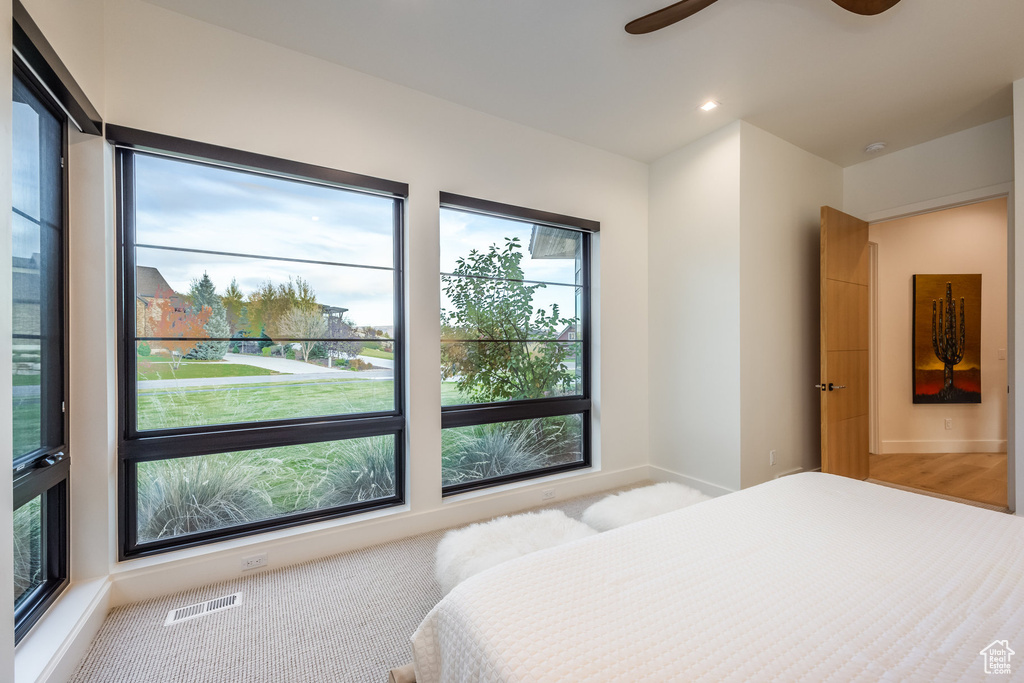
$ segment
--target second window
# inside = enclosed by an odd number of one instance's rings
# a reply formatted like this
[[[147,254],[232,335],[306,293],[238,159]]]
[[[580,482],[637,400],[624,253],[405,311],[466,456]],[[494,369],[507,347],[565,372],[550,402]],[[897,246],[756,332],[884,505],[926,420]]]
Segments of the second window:
[[[445,193],[441,197],[441,312],[442,484],[445,495],[590,465],[590,242],[599,225],[590,221]]]

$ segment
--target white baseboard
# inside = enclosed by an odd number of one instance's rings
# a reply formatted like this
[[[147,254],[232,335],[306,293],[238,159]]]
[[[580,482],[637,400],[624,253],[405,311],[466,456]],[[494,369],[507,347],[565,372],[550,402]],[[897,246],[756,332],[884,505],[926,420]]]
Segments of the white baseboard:
[[[372,517],[347,518],[171,553],[158,557],[125,562],[113,574],[112,607],[154,598],[243,576],[240,567],[242,558],[257,553],[267,553],[269,569],[276,569],[449,527],[459,526],[567,499],[625,486],[649,479],[649,468],[644,465],[614,472],[585,471],[524,482],[507,489],[454,496],[445,500],[440,507],[417,513],[406,509],[384,511]],[[556,498],[542,501],[541,490],[555,489]]]
[[[783,477],[792,475],[800,473],[806,470],[801,466],[800,466],[779,473],[774,475],[773,479],[778,479]],[[810,470],[813,471],[820,471],[820,467]]]
[[[99,630],[110,608],[111,582],[108,577],[71,584],[44,616],[19,644],[15,653],[15,683],[64,683],[70,679]]]
[[[649,466],[650,474],[649,478],[655,481],[662,482],[668,481],[680,483],[696,489],[709,496],[716,497],[736,491],[731,489],[696,478],[651,465]]]
[[[938,454],[953,453],[1005,453],[1007,449],[1007,440],[882,440],[881,445],[881,454],[898,454],[902,453],[915,454],[921,454],[934,453]]]

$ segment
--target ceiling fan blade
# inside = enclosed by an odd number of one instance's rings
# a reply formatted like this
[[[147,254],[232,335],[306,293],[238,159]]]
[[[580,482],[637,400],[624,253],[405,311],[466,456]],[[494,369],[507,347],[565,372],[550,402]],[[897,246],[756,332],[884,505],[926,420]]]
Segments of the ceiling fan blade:
[[[718,0],[681,0],[681,1],[632,21],[624,27],[627,32],[635,35],[649,33],[666,27],[684,19],[709,6]]]
[[[834,3],[851,12],[862,15],[875,15],[887,11],[897,4],[901,0],[833,0]]]

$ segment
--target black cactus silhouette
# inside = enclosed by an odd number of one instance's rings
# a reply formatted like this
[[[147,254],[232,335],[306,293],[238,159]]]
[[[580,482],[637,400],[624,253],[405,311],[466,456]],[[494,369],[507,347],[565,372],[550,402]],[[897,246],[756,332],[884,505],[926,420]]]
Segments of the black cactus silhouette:
[[[935,355],[944,365],[944,387],[939,393],[939,399],[952,400],[956,392],[953,386],[953,370],[963,359],[965,347],[965,329],[964,298],[960,297],[960,310],[958,318],[953,298],[951,282],[946,282],[945,302],[933,300],[932,321],[932,342]]]

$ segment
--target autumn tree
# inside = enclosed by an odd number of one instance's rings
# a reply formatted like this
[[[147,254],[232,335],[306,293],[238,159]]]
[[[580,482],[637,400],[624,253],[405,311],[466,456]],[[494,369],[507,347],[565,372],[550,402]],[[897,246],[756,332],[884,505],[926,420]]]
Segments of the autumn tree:
[[[170,355],[172,369],[178,369],[182,360],[197,346],[197,339],[209,338],[205,328],[213,312],[211,307],[205,306],[198,309],[188,305],[177,294],[170,290],[158,290],[150,305],[151,309],[150,318],[152,324],[153,336],[161,339],[154,341],[154,345],[165,349]]]
[[[550,311],[533,305],[534,294],[547,286],[543,284],[526,284],[521,264],[524,255],[518,238],[506,238],[504,246],[491,245],[486,252],[472,251],[468,256],[458,259],[451,275],[442,276],[442,286],[453,307],[441,312],[442,336],[449,341],[441,345],[442,378],[455,378],[460,391],[476,402],[541,398],[571,387],[575,379],[566,362],[575,358],[579,345],[517,340],[555,340],[563,327],[576,322],[571,318],[561,318],[557,304],[552,304]]]

